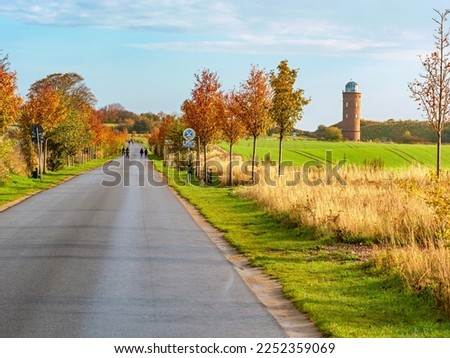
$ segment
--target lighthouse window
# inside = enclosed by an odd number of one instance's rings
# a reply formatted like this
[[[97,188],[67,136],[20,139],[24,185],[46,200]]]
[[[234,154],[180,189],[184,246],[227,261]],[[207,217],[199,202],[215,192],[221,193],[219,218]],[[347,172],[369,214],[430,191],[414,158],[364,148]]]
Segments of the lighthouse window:
[[[347,101],[345,105],[348,109],[348,105],[349,105]]]
[[[358,117],[358,115],[356,113],[355,116],[356,120]]]
[[[345,114],[345,118],[348,118],[348,114]]]

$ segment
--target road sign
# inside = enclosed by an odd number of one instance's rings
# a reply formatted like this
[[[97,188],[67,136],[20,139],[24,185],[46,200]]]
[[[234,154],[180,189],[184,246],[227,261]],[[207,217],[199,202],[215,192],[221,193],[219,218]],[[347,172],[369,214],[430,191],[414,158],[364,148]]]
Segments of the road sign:
[[[39,124],[33,124],[30,131],[31,133],[32,144],[37,144],[38,142],[43,143],[43,139],[42,135],[43,131],[43,127]]]
[[[187,140],[183,141],[183,148],[187,148],[191,149],[195,148],[195,142],[191,140]]]
[[[193,128],[188,128],[183,131],[183,136],[186,141],[191,141],[195,138],[196,134]]]
[[[40,124],[36,124],[31,127],[31,134],[34,135],[38,135],[43,133],[43,128]]]

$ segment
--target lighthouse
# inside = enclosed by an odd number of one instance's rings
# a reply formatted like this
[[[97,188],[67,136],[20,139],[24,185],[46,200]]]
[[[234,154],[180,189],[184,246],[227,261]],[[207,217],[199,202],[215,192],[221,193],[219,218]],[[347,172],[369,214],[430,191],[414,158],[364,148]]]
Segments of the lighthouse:
[[[343,92],[343,121],[342,126],[343,136],[345,140],[356,141],[360,141],[360,117],[361,99],[361,95],[358,84],[353,81],[351,81],[346,84],[345,89]]]

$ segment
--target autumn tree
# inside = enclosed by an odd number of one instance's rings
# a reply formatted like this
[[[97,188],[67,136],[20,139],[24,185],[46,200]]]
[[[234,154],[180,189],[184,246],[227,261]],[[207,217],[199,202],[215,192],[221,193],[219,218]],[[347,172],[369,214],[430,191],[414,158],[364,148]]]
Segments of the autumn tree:
[[[302,117],[303,111],[303,107],[308,104],[311,100],[304,97],[304,90],[294,88],[298,73],[298,69],[290,69],[287,59],[280,62],[277,68],[277,73],[271,70],[270,78],[270,82],[273,92],[272,107],[271,112],[272,118],[276,121],[279,131],[279,160],[278,173],[281,174],[282,154],[282,144],[283,140],[286,136],[290,135],[297,121],[299,121]]]
[[[434,9],[437,15],[433,20],[437,25],[434,36],[435,51],[423,58],[419,56],[425,73],[419,75],[421,80],[416,79],[408,85],[412,97],[418,104],[418,108],[424,112],[436,134],[437,138],[436,173],[439,178],[441,170],[441,154],[442,134],[445,124],[449,121],[450,105],[450,56],[449,29],[445,26],[450,9],[443,12]]]
[[[104,117],[104,121],[107,123],[118,123],[122,121],[123,119],[123,114],[126,110],[125,109],[121,104],[117,103],[113,103],[103,107],[99,110],[102,113]]]
[[[23,124],[27,125],[27,129],[31,124],[41,124],[46,131],[50,131],[60,122],[66,117],[67,113],[66,101],[61,93],[60,93],[49,84],[47,85],[37,87],[33,85],[31,86],[27,95],[27,101],[24,106],[24,111],[22,121]]]
[[[22,174],[26,169],[22,161],[21,155],[18,142],[15,131],[12,131],[6,134],[7,128],[16,122],[20,115],[20,111],[21,97],[16,94],[17,88],[16,79],[16,73],[10,70],[7,56],[1,57],[1,50],[0,53],[0,184],[6,183],[11,174]]]
[[[0,134],[3,133],[6,128],[17,120],[20,114],[21,97],[16,94],[17,90],[17,83],[16,73],[10,70],[9,67],[8,56],[4,56],[3,58],[0,58]]]
[[[183,119],[186,125],[194,129],[199,139],[200,143],[197,153],[200,153],[200,145],[203,150],[204,164],[203,168],[204,172],[203,175],[206,180],[207,172],[207,146],[219,138],[220,132],[220,121],[223,116],[223,95],[221,89],[221,85],[217,73],[205,69],[199,74],[195,74],[195,83],[190,99],[184,101],[181,108],[183,113]]]
[[[245,83],[241,84],[240,93],[241,97],[243,121],[247,132],[253,137],[252,166],[252,182],[255,182],[255,165],[257,141],[258,137],[266,133],[274,124],[274,123],[270,115],[270,111],[272,107],[272,102],[271,97],[272,93],[267,74],[256,66],[251,66],[249,77]]]
[[[27,100],[23,107],[22,116],[20,120],[22,130],[23,144],[23,149],[26,154],[27,165],[30,171],[33,169],[34,165],[32,153],[32,149],[29,137],[32,126],[36,124],[41,125],[46,133],[46,139],[44,143],[43,158],[44,165],[43,172],[46,172],[48,153],[47,148],[48,136],[55,128],[58,124],[66,118],[67,112],[63,96],[49,85],[42,86],[38,89],[32,85],[27,95]]]
[[[49,75],[43,79],[36,82],[32,85],[34,90],[38,91],[43,87],[50,86],[59,93],[69,100],[70,107],[81,111],[85,105],[92,106],[96,105],[96,99],[92,92],[86,85],[82,76],[76,73],[57,73]]]
[[[160,127],[156,127],[149,133],[147,137],[148,143],[152,151],[156,154],[160,156],[161,156],[161,151],[162,145],[159,134],[160,134]]]
[[[233,176],[232,172],[233,166],[233,145],[237,143],[247,133],[243,122],[241,97],[239,93],[235,91],[232,91],[225,94],[224,99],[224,116],[220,123],[221,125],[222,136],[227,142],[229,146],[229,162],[228,173],[229,185],[233,186]]]
[[[176,164],[179,166],[181,162],[181,155],[184,151],[183,144],[183,131],[185,127],[181,120],[178,116],[165,114],[163,118],[161,125],[158,132],[159,139],[159,143],[163,145],[165,149],[168,153],[176,154]]]
[[[76,73],[68,73],[64,74],[53,74],[31,85],[22,121],[25,136],[29,135],[29,129],[32,124],[40,124],[44,129],[46,138],[45,143],[51,153],[50,162],[51,169],[56,169],[63,166],[67,157],[73,156],[79,151],[84,149],[93,143],[95,138],[90,121],[93,114],[93,107],[96,101],[94,96],[90,90],[84,83],[84,79]]]

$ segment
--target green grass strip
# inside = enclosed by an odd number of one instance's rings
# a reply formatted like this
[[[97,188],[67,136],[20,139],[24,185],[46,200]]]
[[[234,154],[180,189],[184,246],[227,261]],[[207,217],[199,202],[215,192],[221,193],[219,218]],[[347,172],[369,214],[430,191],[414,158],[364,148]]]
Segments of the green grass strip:
[[[267,274],[277,279],[282,284],[284,293],[299,309],[307,314],[325,336],[336,337],[450,337],[450,321],[438,310],[429,295],[406,291],[399,280],[387,273],[375,272],[370,264],[362,262],[345,246],[340,247],[324,238],[317,238],[315,234],[308,229],[288,226],[281,218],[274,218],[259,208],[255,202],[241,198],[236,193],[237,189],[213,186],[185,185],[186,174],[175,169],[163,168],[161,161],[153,157],[154,166],[168,177],[170,185],[189,201],[217,228],[225,233],[225,239],[248,257],[253,265],[263,268]],[[328,249],[332,243],[334,250]]]

